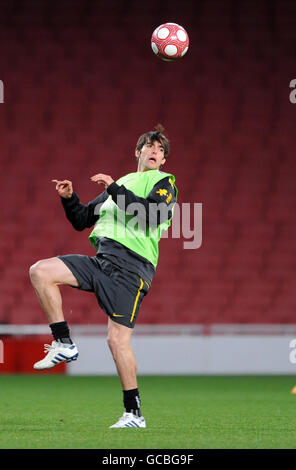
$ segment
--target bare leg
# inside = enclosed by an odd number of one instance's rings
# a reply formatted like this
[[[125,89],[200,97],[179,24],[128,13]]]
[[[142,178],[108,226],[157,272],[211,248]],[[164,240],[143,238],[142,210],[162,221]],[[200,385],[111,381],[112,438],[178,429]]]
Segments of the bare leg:
[[[56,257],[51,258],[39,261],[30,267],[30,276],[32,284],[42,307],[47,316],[49,323],[54,323],[64,321],[64,317],[62,309],[62,300],[58,284],[73,286],[79,286],[78,282],[70,270],[63,261]]]
[[[108,322],[108,343],[114,359],[123,390],[137,389],[137,366],[136,361],[130,342],[131,335],[133,330],[125,326],[119,324],[113,321],[109,317]]]

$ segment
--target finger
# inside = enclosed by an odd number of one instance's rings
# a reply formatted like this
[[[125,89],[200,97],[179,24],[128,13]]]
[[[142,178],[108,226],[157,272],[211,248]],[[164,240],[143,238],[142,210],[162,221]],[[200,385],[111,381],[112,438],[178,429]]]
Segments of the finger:
[[[56,188],[59,192],[59,190],[63,190],[67,189],[68,186],[65,184],[60,182],[60,184],[59,182],[56,186]]]
[[[91,180],[94,182],[104,181],[101,179],[103,178],[92,178]]]
[[[60,186],[64,188],[69,187],[70,187],[71,183],[67,181],[61,181],[63,182],[59,182]]]
[[[101,179],[96,179],[98,180],[94,180],[92,181],[98,184],[104,184],[105,182],[105,181]]]
[[[99,173],[101,174],[96,174],[91,177],[92,178],[99,177],[103,177],[106,175]]]
[[[58,187],[64,187],[68,185],[70,183],[65,180],[64,181],[54,180],[53,180],[51,181],[56,183]]]

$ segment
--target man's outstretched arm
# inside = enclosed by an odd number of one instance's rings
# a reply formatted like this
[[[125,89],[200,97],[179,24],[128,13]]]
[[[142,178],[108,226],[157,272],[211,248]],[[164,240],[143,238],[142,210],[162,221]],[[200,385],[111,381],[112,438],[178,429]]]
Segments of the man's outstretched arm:
[[[60,181],[56,180],[52,181],[56,183],[56,188],[61,200],[67,218],[76,230],[81,231],[94,225],[99,218],[99,211],[97,206],[103,203],[109,196],[106,190],[96,198],[85,205],[81,203],[77,194],[73,190],[72,182],[67,180]]]

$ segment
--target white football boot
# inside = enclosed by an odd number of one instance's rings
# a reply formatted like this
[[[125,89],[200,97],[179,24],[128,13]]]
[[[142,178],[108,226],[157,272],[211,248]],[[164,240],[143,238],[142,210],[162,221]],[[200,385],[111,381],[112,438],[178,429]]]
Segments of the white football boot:
[[[45,358],[39,361],[34,364],[34,369],[38,370],[49,369],[53,368],[58,364],[64,362],[70,362],[76,360],[79,354],[77,348],[75,344],[63,343],[59,341],[54,340],[51,345],[47,344],[44,345],[44,352],[48,352]]]
[[[129,427],[129,428],[133,427],[140,428],[146,428],[146,424],[145,420],[143,416],[139,417],[135,415],[132,413],[124,412],[123,416],[118,420],[118,422],[108,428],[124,428]]]

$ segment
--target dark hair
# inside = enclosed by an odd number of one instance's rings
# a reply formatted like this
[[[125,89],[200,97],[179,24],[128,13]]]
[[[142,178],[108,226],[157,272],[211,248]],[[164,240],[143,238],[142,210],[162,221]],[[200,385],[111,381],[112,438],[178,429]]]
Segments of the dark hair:
[[[142,147],[148,142],[149,142],[153,143],[155,141],[159,142],[164,148],[164,157],[165,159],[168,155],[170,150],[170,146],[168,138],[163,134],[164,132],[164,128],[161,124],[157,124],[159,125],[155,126],[155,131],[150,131],[140,136],[137,143],[136,148],[136,150],[141,151]]]

